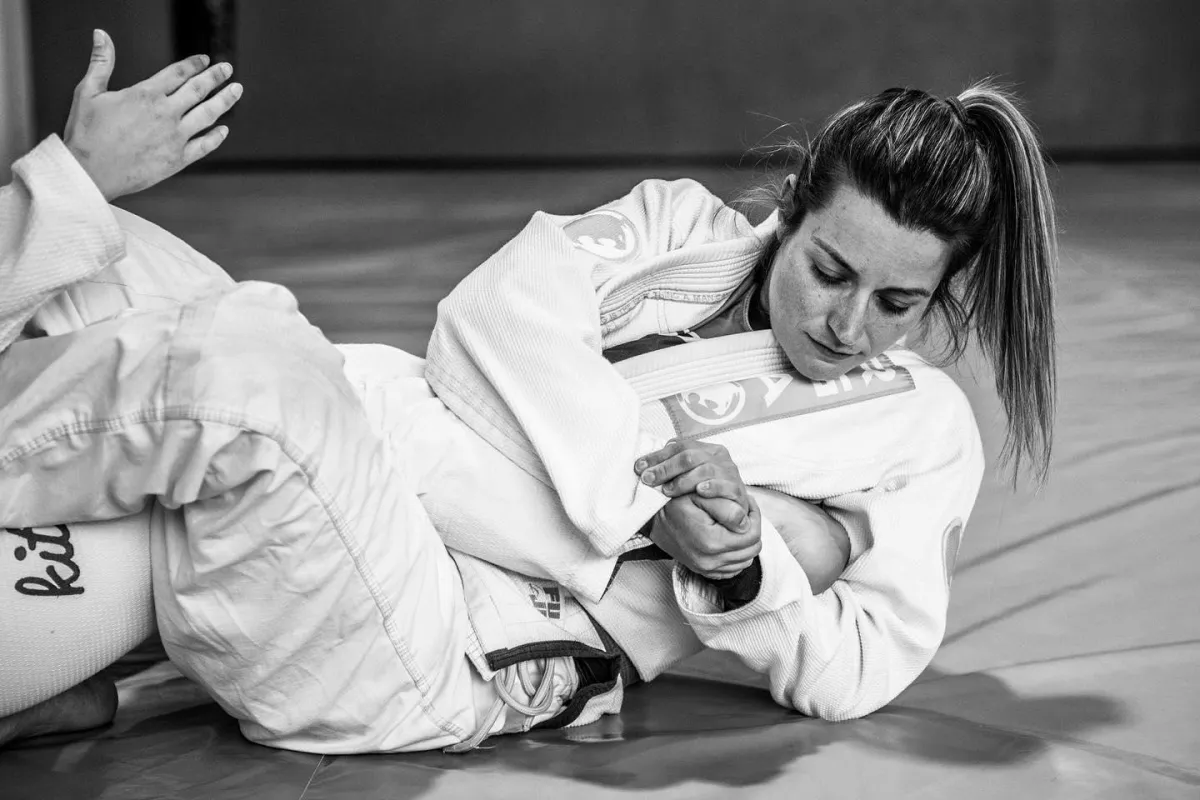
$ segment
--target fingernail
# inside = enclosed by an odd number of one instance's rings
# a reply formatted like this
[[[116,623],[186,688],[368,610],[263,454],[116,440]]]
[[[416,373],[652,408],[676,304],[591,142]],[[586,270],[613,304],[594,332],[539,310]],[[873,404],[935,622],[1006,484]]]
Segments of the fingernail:
[[[218,65],[218,69],[221,75],[227,78],[231,75],[232,71],[232,66],[228,63],[222,63]]]
[[[243,92],[243,86],[239,83],[235,83],[230,85],[230,90],[236,99],[241,96]]]
[[[646,468],[648,466],[646,461],[644,460],[638,460],[635,464],[635,471],[639,473],[643,472]]]
[[[103,44],[104,39],[102,30],[98,29],[94,29],[93,34],[93,46],[99,46]]]
[[[649,485],[653,483],[655,476],[654,470],[650,469],[643,472],[641,478],[643,482]]]
[[[711,483],[707,481],[703,481],[698,486],[698,490],[704,492],[709,491],[711,487]]]

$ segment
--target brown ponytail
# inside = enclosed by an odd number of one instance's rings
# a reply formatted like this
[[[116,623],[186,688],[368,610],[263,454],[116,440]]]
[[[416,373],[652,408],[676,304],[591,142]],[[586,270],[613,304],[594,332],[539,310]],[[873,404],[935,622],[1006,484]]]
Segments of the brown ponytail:
[[[958,96],[987,156],[992,177],[994,223],[990,235],[983,240],[973,267],[964,275],[963,296],[972,327],[984,354],[993,366],[997,392],[1009,418],[1009,428],[1003,458],[1012,459],[1017,470],[1024,456],[1033,461],[1038,479],[1045,479],[1051,452],[1056,399],[1054,292],[1057,252],[1054,206],[1038,135],[1009,95],[990,85],[980,83]]]

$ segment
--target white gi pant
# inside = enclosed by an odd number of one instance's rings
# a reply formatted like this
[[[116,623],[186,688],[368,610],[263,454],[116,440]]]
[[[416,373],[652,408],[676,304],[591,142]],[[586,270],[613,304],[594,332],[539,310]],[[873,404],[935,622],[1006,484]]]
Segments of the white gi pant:
[[[249,283],[171,309],[135,312],[68,334],[19,342],[0,357],[0,525],[16,528],[129,517],[150,508],[154,599],[160,633],[174,663],[205,687],[254,742],[296,750],[337,753],[418,750],[453,745],[471,737],[497,696],[464,657],[469,629],[459,572],[415,494],[413,469],[372,420],[343,370],[342,354],[299,314],[290,292],[271,284]]]

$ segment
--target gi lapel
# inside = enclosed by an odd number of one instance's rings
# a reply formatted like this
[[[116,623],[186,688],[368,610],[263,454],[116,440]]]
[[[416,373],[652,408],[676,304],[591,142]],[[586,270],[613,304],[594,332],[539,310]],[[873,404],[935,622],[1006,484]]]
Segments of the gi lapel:
[[[833,381],[812,382],[795,371],[770,331],[757,331],[691,342],[630,358],[615,365],[645,403],[661,401],[679,438],[697,438],[752,425],[913,390],[915,386],[911,372],[882,354]]]

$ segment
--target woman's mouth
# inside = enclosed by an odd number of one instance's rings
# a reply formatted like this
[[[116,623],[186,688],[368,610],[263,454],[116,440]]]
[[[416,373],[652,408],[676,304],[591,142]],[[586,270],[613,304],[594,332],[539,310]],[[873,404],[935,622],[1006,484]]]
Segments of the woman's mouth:
[[[817,351],[819,355],[832,361],[842,361],[848,358],[852,355],[835,350],[823,344],[810,335],[808,337]]]

